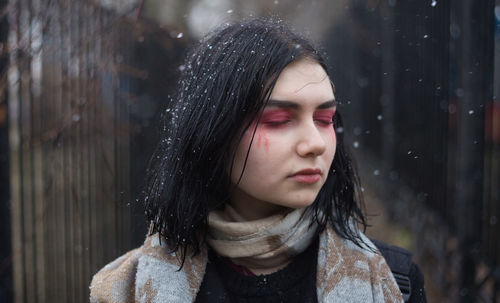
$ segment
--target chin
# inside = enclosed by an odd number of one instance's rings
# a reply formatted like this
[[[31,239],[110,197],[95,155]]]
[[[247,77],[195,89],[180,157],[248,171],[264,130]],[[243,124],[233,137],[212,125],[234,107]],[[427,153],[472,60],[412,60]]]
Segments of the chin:
[[[282,205],[286,207],[297,209],[298,208],[305,208],[313,204],[315,200],[317,195],[313,195],[315,196],[304,197],[297,199],[297,197],[293,199],[290,199],[286,201],[283,202],[285,203],[279,203]]]

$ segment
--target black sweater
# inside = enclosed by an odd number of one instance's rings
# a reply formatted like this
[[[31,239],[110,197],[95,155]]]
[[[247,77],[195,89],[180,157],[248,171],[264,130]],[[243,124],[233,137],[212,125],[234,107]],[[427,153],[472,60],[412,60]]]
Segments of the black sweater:
[[[209,251],[209,261],[207,265],[206,272],[197,297],[195,302],[244,302],[248,303],[255,302],[285,302],[289,303],[298,302],[317,302],[316,287],[316,265],[319,241],[317,239],[308,249],[294,258],[291,263],[284,268],[274,273],[267,275],[251,276],[243,275],[232,268],[213,251]]]
[[[307,250],[297,256],[284,268],[274,273],[268,275],[250,276],[239,273],[213,251],[209,250],[209,260],[204,278],[195,302],[199,303],[210,302],[243,302],[247,303],[258,302],[284,302],[288,303],[299,302],[317,302],[316,285],[316,270],[319,241],[317,239]],[[425,303],[426,299],[423,276],[416,263],[412,263],[409,275],[411,283],[412,294],[407,303]]]

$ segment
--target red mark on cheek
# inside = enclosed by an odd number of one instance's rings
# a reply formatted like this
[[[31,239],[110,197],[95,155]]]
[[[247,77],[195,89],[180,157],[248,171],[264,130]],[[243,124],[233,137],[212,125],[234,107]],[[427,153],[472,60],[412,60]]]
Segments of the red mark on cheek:
[[[267,152],[269,148],[269,141],[267,135],[267,133],[263,127],[259,126],[257,129],[255,136],[256,138],[256,147],[259,148],[261,148],[262,144],[264,148]]]
[[[269,150],[269,141],[267,137],[268,136],[264,137],[264,147],[267,153]]]

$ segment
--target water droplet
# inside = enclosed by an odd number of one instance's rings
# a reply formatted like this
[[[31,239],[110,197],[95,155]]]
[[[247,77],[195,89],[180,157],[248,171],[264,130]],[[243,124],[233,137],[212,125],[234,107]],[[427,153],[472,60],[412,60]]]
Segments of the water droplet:
[[[179,71],[184,71],[186,67],[184,66],[186,65],[181,65],[178,67]]]
[[[183,37],[183,33],[181,32],[177,34],[176,38],[182,38]]]
[[[410,150],[406,153],[409,155],[413,152]]]

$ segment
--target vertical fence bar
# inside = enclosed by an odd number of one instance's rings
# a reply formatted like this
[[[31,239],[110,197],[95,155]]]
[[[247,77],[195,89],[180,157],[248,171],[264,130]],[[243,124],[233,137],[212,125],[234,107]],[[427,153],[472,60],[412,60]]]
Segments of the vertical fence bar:
[[[89,100],[88,66],[88,62],[87,58],[88,52],[88,44],[86,40],[88,36],[87,19],[88,21],[88,4],[82,0],[79,12],[78,32],[80,33],[78,47],[79,59],[79,73],[78,80],[80,88],[80,97],[79,101],[82,109],[82,117],[81,129],[82,147],[81,149],[82,161],[80,169],[81,173],[82,216],[83,220],[82,224],[83,248],[83,263],[82,261],[84,279],[88,279],[91,275],[91,248],[90,244],[91,238],[90,230],[91,226],[90,211],[90,189],[89,174],[90,152],[89,154],[90,140],[89,122],[90,118],[89,111],[90,104]],[[88,288],[86,288],[84,293],[89,296]]]
[[[9,0],[0,0],[0,11],[5,12],[0,18],[0,45],[4,45],[0,51],[0,191],[2,194],[0,198],[0,239],[4,239],[0,248],[0,264],[2,264],[0,272],[0,287],[4,300],[11,302],[13,301],[12,268],[12,232],[10,210],[11,210],[10,191],[9,168],[11,166],[9,162],[9,119],[8,115],[9,107],[8,93],[9,57],[9,51],[7,45],[9,45],[9,32],[10,28],[9,21],[9,15],[6,11],[9,6]]]
[[[34,211],[35,259],[35,273],[36,289],[35,296],[37,302],[45,302],[46,294],[46,280],[44,279],[45,265],[45,255],[44,244],[46,240],[44,231],[45,225],[44,211],[45,207],[43,196],[43,178],[42,174],[43,170],[42,137],[43,133],[42,131],[43,127],[42,123],[43,117],[42,113],[41,94],[42,87],[41,82],[42,56],[41,52],[42,30],[42,26],[40,18],[41,10],[40,0],[32,0],[31,7],[32,14],[31,39],[31,50],[32,54],[31,67],[32,81],[31,85],[32,105],[32,132],[31,147],[33,155],[33,183],[34,187],[33,194]]]
[[[31,15],[29,1],[23,0],[21,3],[20,28],[20,38],[22,50],[19,64],[21,68],[20,79],[20,99],[21,111],[20,115],[21,129],[21,152],[22,164],[21,168],[22,195],[21,201],[22,205],[23,228],[24,254],[25,272],[24,270],[25,280],[26,302],[35,302],[36,298],[35,293],[36,282],[35,278],[34,249],[33,187],[32,178],[31,136],[32,124],[32,110],[31,105],[32,101],[31,94],[31,55],[30,51],[31,41]]]
[[[19,50],[19,25],[20,3],[12,0],[9,15],[10,31],[9,35],[10,55],[11,66],[8,73],[9,85],[9,137],[10,159],[11,163],[10,168],[10,178],[12,209],[11,211],[12,231],[12,247],[14,299],[16,303],[21,303],[25,302],[24,280],[23,243],[22,213],[21,194],[22,190],[21,173],[20,165],[21,161],[20,152],[21,148],[20,123],[20,73],[18,64]]]
[[[44,273],[44,279],[46,282],[46,290],[45,301],[47,302],[57,294],[56,289],[58,284],[56,272],[57,263],[56,263],[54,234],[56,233],[56,223],[53,215],[55,211],[54,201],[55,191],[55,181],[53,177],[53,170],[54,156],[53,147],[56,128],[56,115],[54,107],[54,102],[50,102],[53,98],[54,85],[53,81],[54,77],[54,70],[47,67],[52,67],[55,60],[55,56],[53,51],[51,45],[54,40],[54,21],[53,16],[54,4],[51,5],[49,1],[45,0],[41,0],[41,5],[45,9],[40,12],[41,16],[42,31],[41,52],[41,81],[42,85],[41,96],[42,104],[41,113],[42,117],[41,144],[44,163],[42,172],[43,178],[43,190],[42,194],[44,207],[43,214],[43,220],[45,224],[43,231],[44,235],[45,264],[47,269]]]

